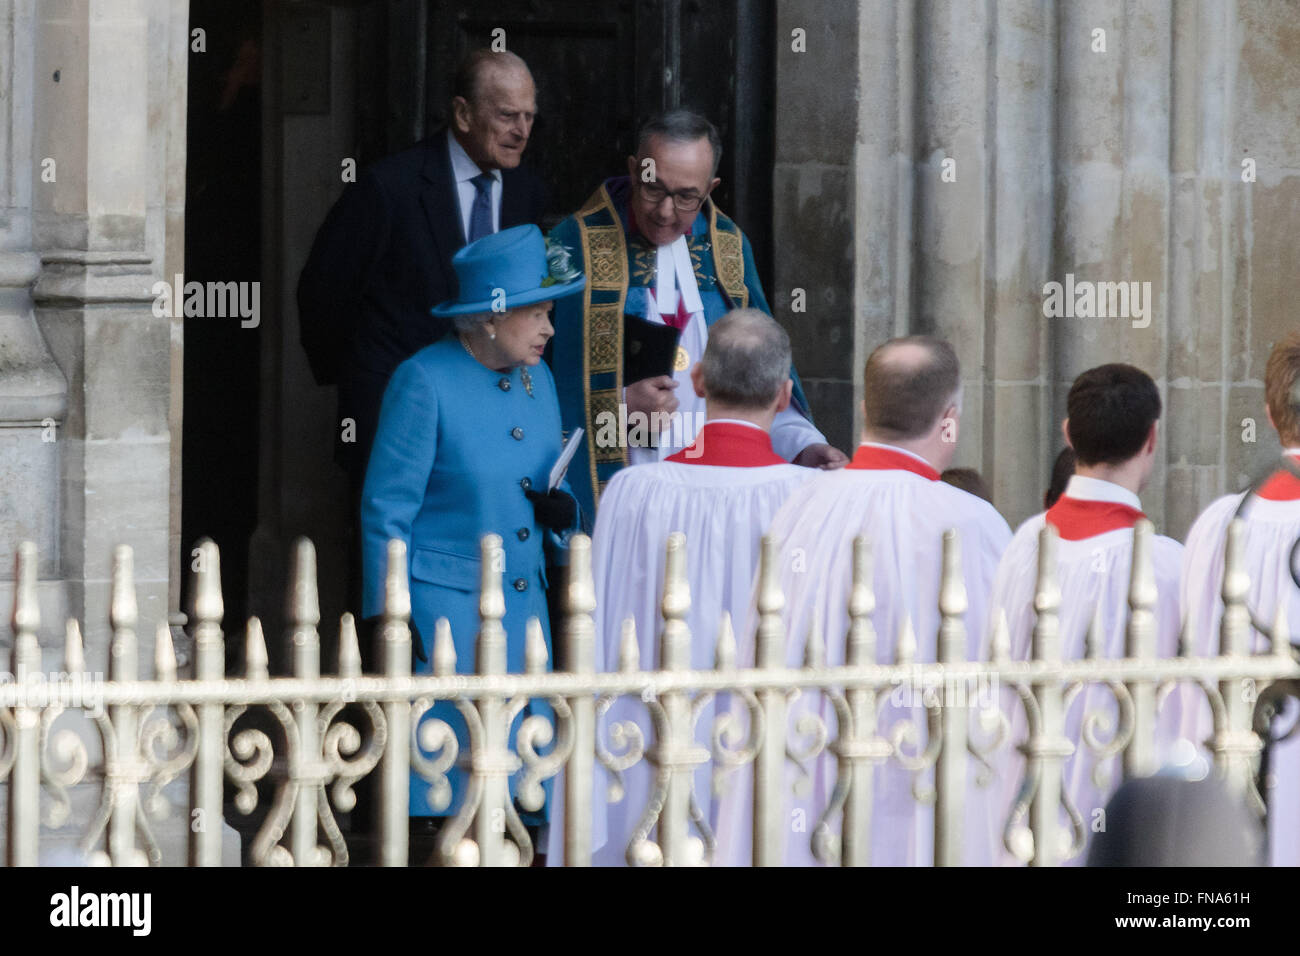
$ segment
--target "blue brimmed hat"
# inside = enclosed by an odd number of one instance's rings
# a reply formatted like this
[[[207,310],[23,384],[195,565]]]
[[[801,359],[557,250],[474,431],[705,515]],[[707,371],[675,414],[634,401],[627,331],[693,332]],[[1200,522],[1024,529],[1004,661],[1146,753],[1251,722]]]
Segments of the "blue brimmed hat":
[[[459,284],[459,296],[431,308],[432,315],[443,317],[502,310],[563,297],[581,291],[585,286],[585,275],[572,265],[569,251],[562,246],[546,243],[537,225],[520,225],[491,234],[461,248],[451,259]]]

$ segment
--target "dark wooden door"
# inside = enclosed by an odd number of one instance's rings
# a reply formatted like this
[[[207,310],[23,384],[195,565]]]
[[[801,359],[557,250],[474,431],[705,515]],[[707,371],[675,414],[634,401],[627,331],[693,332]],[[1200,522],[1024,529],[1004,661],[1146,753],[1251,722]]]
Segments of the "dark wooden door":
[[[538,116],[525,159],[542,174],[550,191],[545,228],[576,209],[601,179],[624,172],[639,122],[659,110],[680,105],[698,110],[718,125],[724,144],[716,202],[739,222],[751,239],[764,286],[770,291],[772,168],[774,124],[775,0],[448,0],[390,0],[363,8],[360,73],[361,86],[360,151],[363,161],[403,148],[447,121],[451,75],[463,54],[491,44],[494,29],[504,30],[505,46],[528,62],[538,86]]]

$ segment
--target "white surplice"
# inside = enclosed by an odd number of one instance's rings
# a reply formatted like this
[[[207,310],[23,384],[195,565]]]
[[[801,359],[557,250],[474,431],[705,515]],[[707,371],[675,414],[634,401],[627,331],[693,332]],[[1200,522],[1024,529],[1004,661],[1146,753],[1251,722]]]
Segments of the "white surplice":
[[[769,530],[777,545],[781,587],[786,601],[786,665],[802,666],[810,625],[817,619],[825,645],[825,662],[830,666],[844,663],[853,538],[865,534],[872,546],[876,608],[872,618],[877,637],[877,662],[893,663],[900,628],[907,617],[916,631],[915,661],[935,661],[939,621],[938,603],[943,533],[957,529],[970,608],[966,616],[968,655],[974,656],[982,646],[988,595],[997,563],[1012,533],[990,503],[941,481],[928,463],[904,450],[864,442],[847,468],[819,474],[796,490],[778,513]],[[873,865],[930,865],[933,861],[933,806],[918,803],[911,789],[916,777],[892,759],[874,774],[871,836]],[[808,767],[810,778],[795,786],[799,773],[786,761],[785,816],[790,822],[783,857],[785,865],[818,865],[809,843],[838,777],[834,758],[825,752]],[[753,778],[751,766],[737,773],[721,804],[717,864],[748,865],[751,861]],[[920,690],[899,686],[881,707],[881,735],[906,719],[916,724],[917,741],[903,746],[908,753],[920,753],[927,737]],[[991,801],[984,792],[968,797],[966,860],[973,863],[987,863],[992,853]],[[800,716],[811,711],[822,719],[832,739],[838,734],[832,706],[822,693],[804,693],[791,704],[787,731],[792,747],[802,747],[808,740],[796,732]],[[751,596],[749,621],[738,632],[740,666],[754,666],[754,600]]]
[[[1300,589],[1290,575],[1289,560],[1300,534],[1300,499],[1270,500],[1255,496],[1242,514],[1246,527],[1244,546],[1245,569],[1250,579],[1248,603],[1255,618],[1271,629],[1280,601],[1285,601],[1290,634],[1300,633]],[[1183,616],[1194,624],[1197,654],[1212,655],[1219,653],[1219,630],[1222,614],[1223,553],[1227,529],[1245,494],[1221,496],[1198,517],[1189,533],[1182,565],[1181,596]],[[1273,866],[1300,866],[1300,731],[1288,739],[1273,746],[1270,769],[1272,786],[1265,795],[1269,808],[1269,858]],[[1295,724],[1297,704],[1291,699],[1282,721],[1275,721],[1275,728]],[[1253,633],[1252,650],[1258,654],[1269,646],[1260,634]],[[1286,454],[1300,461],[1300,449],[1286,449]],[[1199,723],[1208,724],[1208,704]]]
[[[990,614],[1005,611],[1010,637],[1011,660],[1030,660],[1035,622],[1034,597],[1037,577],[1039,535],[1049,514],[1058,528],[1057,559],[1060,593],[1059,623],[1063,660],[1084,658],[1087,634],[1095,611],[1100,606],[1103,636],[1101,655],[1107,658],[1125,657],[1133,524],[1141,510],[1138,496],[1109,481],[1074,475],[1061,498],[1068,502],[1026,520],[1016,531],[1000,563],[994,583]],[[1066,715],[1065,735],[1076,748],[1063,767],[1062,789],[1082,818],[1086,842],[1103,817],[1099,815],[1121,780],[1120,756],[1112,756],[1100,764],[1080,738],[1083,713],[1103,713],[1110,724],[1095,731],[1100,743],[1111,740],[1119,722],[1114,695],[1107,687],[1091,684],[1073,698]],[[1158,534],[1153,538],[1152,561],[1157,592],[1155,612],[1157,624],[1156,656],[1169,657],[1176,655],[1180,619],[1178,589],[1182,544]],[[1017,747],[1027,736],[1022,703],[1009,688],[1002,693],[1012,729],[1008,744],[997,754],[999,829],[1009,814],[1024,776],[1025,762]],[[1169,696],[1160,712],[1156,732],[1157,762],[1190,757],[1191,742],[1178,746],[1182,693]],[[1133,510],[1124,526],[1107,529],[1107,506],[1113,504]],[[1059,516],[1071,501],[1080,504],[1070,511],[1082,521],[1070,526]],[[1069,863],[1077,865],[1086,861],[1087,843]],[[1019,862],[1011,853],[1000,846],[1003,864]],[[1102,773],[1102,786],[1093,777],[1094,772]],[[1063,828],[1068,818],[1064,810],[1060,817]],[[1027,813],[1019,821],[1027,827]]]
[[[608,671],[618,667],[623,620],[635,620],[642,669],[660,667],[659,643],[666,543],[672,531],[685,533],[691,606],[686,619],[692,635],[690,667],[701,670],[713,670],[719,621],[725,610],[738,622],[745,614],[757,565],[760,538],[787,495],[817,471],[785,463],[744,466],[707,464],[715,460],[740,460],[724,453],[737,444],[719,435],[719,427],[758,442],[775,461],[768,434],[751,423],[711,419],[695,445],[677,456],[690,462],[666,461],[630,467],[617,472],[603,493],[592,540],[592,557],[597,607],[594,612],[599,660]],[[652,792],[652,769],[645,759],[623,773],[624,796],[609,804],[607,786],[612,780],[598,762],[593,807],[598,818],[594,865],[626,866],[626,852]],[[634,722],[648,747],[655,741],[647,707],[636,698],[620,698],[599,722],[598,733],[617,752],[609,733],[616,723]],[[711,830],[716,824],[716,802],[712,798],[711,764],[696,769],[695,793]],[[703,707],[695,726],[697,743],[707,750],[714,722],[715,704]],[[558,864],[564,805],[559,800],[552,816],[554,862]]]

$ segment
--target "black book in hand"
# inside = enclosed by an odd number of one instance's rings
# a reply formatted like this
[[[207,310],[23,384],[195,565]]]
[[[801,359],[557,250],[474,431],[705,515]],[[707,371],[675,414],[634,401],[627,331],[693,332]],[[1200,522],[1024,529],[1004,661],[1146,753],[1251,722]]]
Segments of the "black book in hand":
[[[630,314],[624,314],[624,385],[630,384],[644,379],[673,374],[676,353],[680,330],[668,325],[658,323]]]

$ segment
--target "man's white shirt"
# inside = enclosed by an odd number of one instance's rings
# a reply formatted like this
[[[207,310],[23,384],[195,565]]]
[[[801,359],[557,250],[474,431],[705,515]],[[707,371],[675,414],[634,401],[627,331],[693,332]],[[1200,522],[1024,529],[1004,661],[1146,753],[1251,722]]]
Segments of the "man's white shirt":
[[[480,168],[468,155],[449,129],[447,135],[452,172],[456,182],[458,205],[461,218],[462,234],[468,242],[470,231],[472,207],[478,192],[472,180],[483,172]],[[490,186],[491,198],[492,232],[500,231],[500,212],[502,192],[502,173],[498,168],[490,171],[493,180]]]

